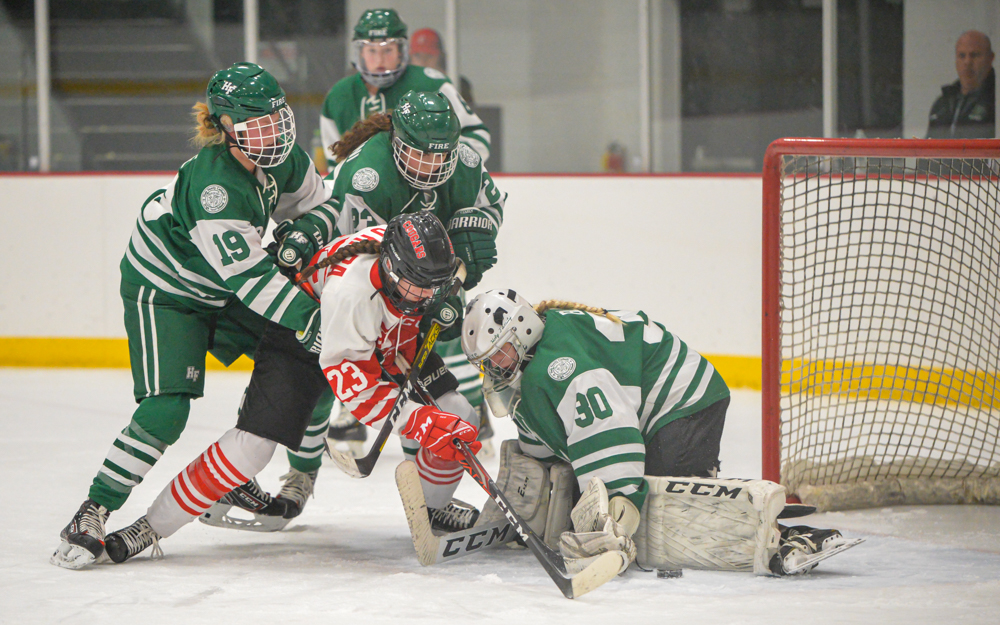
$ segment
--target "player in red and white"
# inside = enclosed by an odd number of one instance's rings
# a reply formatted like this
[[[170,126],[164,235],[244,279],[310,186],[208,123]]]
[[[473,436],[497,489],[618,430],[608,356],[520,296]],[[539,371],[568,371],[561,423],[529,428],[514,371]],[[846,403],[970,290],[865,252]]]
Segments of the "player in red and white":
[[[423,313],[447,297],[461,283],[455,279],[460,265],[444,226],[432,213],[422,211],[395,216],[388,224],[338,238],[313,257],[304,286],[320,299],[322,345],[319,351],[319,366],[340,401],[360,422],[379,429],[399,398],[399,387],[382,372],[399,377],[416,355],[418,326]],[[122,562],[154,544],[156,555],[159,539],[171,535],[232,490],[252,479],[269,461],[277,444],[291,432],[301,435],[309,416],[309,408],[290,418],[254,398],[255,382],[253,378],[236,428],[230,430],[185,469],[160,493],[143,518],[106,538],[106,550],[111,561]],[[404,451],[415,456],[432,524],[450,532],[473,525],[479,511],[451,498],[463,474],[452,439],[463,439],[477,452],[478,414],[457,390],[457,382],[439,359],[435,364],[430,358],[422,371],[437,374],[425,387],[441,409],[405,400],[396,427],[403,440]],[[274,369],[258,360],[254,375]],[[293,355],[311,357],[316,372],[315,356],[299,348]],[[272,395],[278,389],[265,383]]]

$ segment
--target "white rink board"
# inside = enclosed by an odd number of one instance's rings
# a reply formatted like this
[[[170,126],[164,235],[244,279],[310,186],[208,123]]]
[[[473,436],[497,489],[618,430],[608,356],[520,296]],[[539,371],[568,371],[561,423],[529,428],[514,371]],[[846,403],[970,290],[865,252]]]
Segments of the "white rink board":
[[[761,182],[759,177],[695,176],[497,176],[497,186],[508,195],[505,224],[498,239],[499,262],[484,278],[482,288],[511,286],[535,301],[550,298],[570,299],[611,308],[642,308],[700,351],[713,354],[760,355]],[[4,221],[0,234],[0,258],[6,270],[0,274],[0,337],[124,337],[118,266],[143,200],[174,176],[168,173],[161,175],[88,175],[0,176]]]

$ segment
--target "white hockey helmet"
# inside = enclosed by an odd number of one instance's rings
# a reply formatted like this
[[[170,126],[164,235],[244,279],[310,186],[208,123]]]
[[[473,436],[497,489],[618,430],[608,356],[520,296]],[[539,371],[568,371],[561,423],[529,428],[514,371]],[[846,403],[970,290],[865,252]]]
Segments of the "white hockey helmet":
[[[525,298],[511,289],[489,290],[477,296],[467,305],[462,330],[462,348],[470,362],[478,366],[491,379],[493,389],[500,390],[516,383],[530,358],[527,353],[541,338],[544,328],[544,321]],[[507,349],[507,358],[492,358],[509,343],[513,347]]]

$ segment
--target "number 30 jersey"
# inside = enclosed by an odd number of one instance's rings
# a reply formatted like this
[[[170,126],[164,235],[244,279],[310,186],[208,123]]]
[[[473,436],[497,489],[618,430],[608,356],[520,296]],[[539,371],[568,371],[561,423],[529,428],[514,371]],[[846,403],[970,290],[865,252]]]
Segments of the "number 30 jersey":
[[[197,155],[183,164],[170,184],[151,195],[144,204],[120,266],[123,280],[156,289],[199,312],[215,312],[237,299],[259,315],[294,330],[303,330],[318,305],[280,273],[273,258],[264,251],[261,240],[270,218],[276,221],[299,217],[311,209],[326,214],[331,238],[334,232],[335,212],[327,204],[331,194],[302,148],[296,146],[283,164],[249,173],[222,144],[202,148]]]
[[[574,310],[551,310],[545,313],[546,325],[534,355],[521,377],[521,398],[514,415],[522,451],[545,461],[563,460],[571,464],[582,489],[593,477],[599,477],[606,485],[610,495],[625,494],[641,509],[649,486],[644,482],[645,446],[659,429],[672,421],[690,415],[728,396],[730,391],[720,375],[708,361],[659,324],[650,321],[644,312],[611,311],[623,321],[619,324],[602,316]]]

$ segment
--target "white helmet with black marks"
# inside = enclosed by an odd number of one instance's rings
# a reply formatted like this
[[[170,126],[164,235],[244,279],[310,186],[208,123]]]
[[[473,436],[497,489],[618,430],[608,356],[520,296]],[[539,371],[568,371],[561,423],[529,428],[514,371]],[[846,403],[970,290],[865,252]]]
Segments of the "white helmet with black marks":
[[[530,350],[541,338],[544,328],[544,321],[527,300],[512,289],[489,290],[477,296],[467,305],[462,330],[462,348],[470,362],[478,366],[488,376],[488,385],[497,392],[511,386],[517,388],[522,373],[531,358]]]

